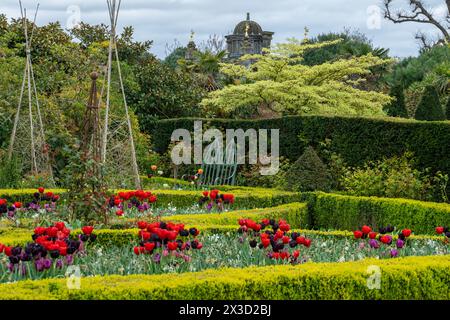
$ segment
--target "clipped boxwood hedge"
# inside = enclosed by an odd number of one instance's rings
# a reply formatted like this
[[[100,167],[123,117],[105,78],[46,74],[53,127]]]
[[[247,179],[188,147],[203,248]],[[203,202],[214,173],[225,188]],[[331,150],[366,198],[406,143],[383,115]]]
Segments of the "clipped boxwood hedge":
[[[186,129],[193,132],[194,121],[201,120],[205,129],[214,127],[221,129],[280,129],[280,155],[294,161],[301,155],[308,144],[316,147],[328,138],[332,141],[331,151],[339,153],[349,166],[358,166],[370,160],[375,160],[396,155],[400,155],[407,151],[413,152],[418,165],[421,169],[430,167],[434,171],[440,171],[450,174],[450,161],[448,160],[450,147],[450,122],[432,122],[390,118],[343,117],[329,116],[289,116],[275,119],[202,119],[186,118],[162,120],[154,123],[153,127],[144,129],[151,134],[155,151],[162,153],[166,152],[171,139],[172,132],[176,129]]]
[[[309,217],[312,221],[312,226],[317,229],[354,230],[362,225],[366,224],[376,228],[390,224],[398,228],[410,228],[417,234],[434,234],[436,226],[450,226],[450,205],[446,204],[418,201],[414,200],[348,196],[335,194],[315,193],[313,197],[312,193],[303,198],[309,198]]]
[[[285,265],[281,266],[253,267],[240,269],[232,268],[210,270],[194,273],[155,275],[105,276],[82,278],[80,290],[68,290],[67,279],[49,279],[33,281],[29,280],[6,284],[0,284],[0,299],[46,300],[51,299],[70,300],[207,300],[296,300],[377,299],[381,300],[402,299],[450,299],[450,255],[400,258],[382,260],[369,259],[356,262],[336,263],[310,263],[294,266]],[[381,271],[381,285],[379,290],[368,287],[368,280],[371,275],[369,266],[378,266]]]

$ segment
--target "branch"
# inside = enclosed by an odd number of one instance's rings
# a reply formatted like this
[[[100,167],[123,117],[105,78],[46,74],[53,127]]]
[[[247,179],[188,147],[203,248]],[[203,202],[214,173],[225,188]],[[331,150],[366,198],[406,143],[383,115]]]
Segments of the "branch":
[[[395,23],[413,22],[420,23],[432,24],[441,31],[444,36],[446,41],[450,43],[450,35],[446,27],[437,21],[432,15],[424,6],[422,0],[410,0],[411,13],[400,11],[396,13],[391,12],[391,7],[393,0],[384,0],[385,14],[385,18]],[[446,0],[447,7],[448,7],[450,11],[450,0]]]

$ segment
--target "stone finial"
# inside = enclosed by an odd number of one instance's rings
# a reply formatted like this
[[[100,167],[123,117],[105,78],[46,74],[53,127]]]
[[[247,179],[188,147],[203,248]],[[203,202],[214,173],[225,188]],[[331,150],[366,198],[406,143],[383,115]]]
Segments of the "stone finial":
[[[247,13],[247,21],[250,21],[250,13]]]
[[[99,76],[97,72],[92,72],[90,75],[91,79],[93,80],[97,80]]]

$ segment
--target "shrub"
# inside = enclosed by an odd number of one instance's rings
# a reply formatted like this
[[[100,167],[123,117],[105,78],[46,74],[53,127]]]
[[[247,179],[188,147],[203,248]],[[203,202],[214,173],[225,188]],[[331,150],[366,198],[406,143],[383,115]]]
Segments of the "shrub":
[[[405,90],[400,86],[396,86],[391,89],[391,96],[393,96],[396,100],[389,105],[386,109],[388,115],[394,117],[398,117],[407,118],[408,114],[405,103],[405,98],[403,90]]]
[[[417,108],[415,115],[415,119],[420,120],[432,121],[436,121],[445,120],[445,115],[442,108],[441,103],[440,105],[439,95],[435,87],[431,86],[427,86],[423,94],[422,98]]]
[[[319,157],[313,147],[308,147],[303,154],[293,165],[287,173],[287,186],[289,190],[298,191],[314,191],[318,190],[327,191],[330,189],[330,175],[326,166]]]
[[[344,175],[341,182],[342,186],[349,194],[363,196],[373,196],[395,198],[408,198],[420,200],[433,200],[442,201],[442,195],[438,199],[438,186],[441,180],[438,176],[433,178],[422,172],[413,168],[412,154],[407,153],[400,157],[395,157],[381,161],[370,162],[362,168],[350,169]]]
[[[205,299],[236,300],[283,300],[322,299],[326,300],[339,299],[378,299],[450,299],[450,255],[400,258],[382,261],[375,259],[343,263],[311,263],[294,266],[279,266],[253,267],[241,269],[232,268],[208,270],[194,273],[155,275],[101,276],[81,278],[81,290],[71,290],[67,288],[67,279],[49,279],[34,281],[29,280],[0,285],[0,299],[48,300],[52,299],[67,300],[101,300],[105,299],[116,300],[132,299],[137,300]],[[368,269],[372,264],[380,267],[383,279],[380,290],[374,290],[367,285]]]

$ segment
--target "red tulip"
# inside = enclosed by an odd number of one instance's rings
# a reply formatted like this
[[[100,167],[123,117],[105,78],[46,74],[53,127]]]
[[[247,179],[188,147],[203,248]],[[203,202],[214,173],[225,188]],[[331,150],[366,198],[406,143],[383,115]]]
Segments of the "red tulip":
[[[264,248],[267,248],[270,244],[270,239],[265,238],[261,240],[262,245],[263,243]]]
[[[136,255],[140,255],[140,254],[145,252],[145,247],[134,247],[134,249],[133,250]]]
[[[290,237],[286,236],[284,236],[282,237],[282,241],[284,244],[288,244],[290,240]]]
[[[53,197],[53,193],[51,192],[47,192],[46,195],[48,198],[52,198]]]
[[[436,227],[436,232],[439,234],[443,234],[444,232],[444,227]]]
[[[289,252],[283,251],[285,252],[281,252],[280,255],[281,259],[288,259],[290,255]]]
[[[281,230],[286,232],[290,230],[290,225],[286,223],[281,223],[283,224],[279,224],[280,231]]]
[[[149,199],[150,203],[155,203],[157,201],[157,197],[154,195],[150,196]]]
[[[42,227],[38,227],[34,229],[34,233],[37,235],[42,235],[46,232],[46,228]]]
[[[2,244],[0,244],[0,254],[3,253],[5,246]]]
[[[86,226],[82,228],[82,232],[86,235],[91,235],[94,229],[94,227],[92,226]]]
[[[114,201],[114,205],[117,206],[121,204],[119,203],[123,202],[119,199],[115,199]]]
[[[382,236],[380,239],[381,242],[385,244],[389,244],[391,242],[391,238],[387,236]]]
[[[6,246],[5,248],[4,246],[4,251],[5,255],[9,257],[10,256],[11,256],[12,247],[10,247]]]
[[[305,242],[306,238],[302,236],[298,237],[296,239],[297,244],[305,244]]]
[[[203,191],[202,193],[204,197],[208,197],[209,196],[209,192],[207,191]]]
[[[293,253],[293,257],[296,259],[299,257],[300,253],[298,250],[295,250]]]
[[[136,224],[138,224],[138,228],[141,229],[146,229],[148,225],[145,221],[140,221]]]
[[[59,250],[60,255],[62,256],[66,256],[67,254],[67,247],[60,247]]]
[[[47,228],[47,234],[51,237],[56,237],[57,235],[58,229],[55,227],[49,227],[51,228]]]
[[[263,219],[262,222],[263,224],[268,225],[270,224],[270,220],[268,219]]]
[[[60,196],[58,195],[54,195],[52,199],[54,200],[52,201],[56,201],[55,202],[59,200],[60,198]]]
[[[412,231],[409,229],[406,229],[402,230],[402,232],[403,236],[408,237],[411,235]]]
[[[369,226],[364,225],[362,228],[362,232],[365,234],[369,234],[372,230]]]
[[[149,232],[144,231],[140,230],[142,231],[139,231],[139,237],[143,239],[145,241],[149,239],[150,239],[151,235]]]
[[[117,210],[116,213],[116,215],[120,217],[124,215],[124,211],[122,210]]]
[[[178,243],[176,242],[168,242],[168,244],[167,245],[169,250],[172,251],[176,250],[178,247]]]
[[[155,247],[155,243],[148,243],[148,242],[144,244],[144,247],[147,252],[149,252],[153,251]]]
[[[20,202],[14,202],[14,206],[16,209],[20,209],[22,207],[22,203]]]
[[[45,190],[43,187],[39,187],[38,189],[39,193],[43,194]]]
[[[362,238],[363,234],[363,232],[359,231],[354,231],[354,235],[355,239],[359,239]]]
[[[370,232],[369,234],[369,238],[372,239],[376,239],[376,238],[378,234],[377,232]]]
[[[311,244],[312,241],[309,239],[305,239],[304,245],[309,248]]]
[[[7,202],[5,199],[0,199],[0,205],[4,205],[8,203]]]
[[[197,250],[202,249],[203,245],[201,242],[198,242],[197,246]]]
[[[65,227],[65,226],[64,222],[57,222],[56,224],[55,222],[55,227],[60,231],[64,229]]]

